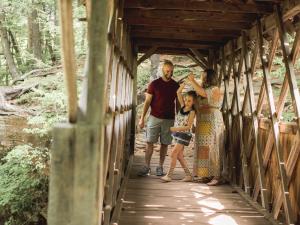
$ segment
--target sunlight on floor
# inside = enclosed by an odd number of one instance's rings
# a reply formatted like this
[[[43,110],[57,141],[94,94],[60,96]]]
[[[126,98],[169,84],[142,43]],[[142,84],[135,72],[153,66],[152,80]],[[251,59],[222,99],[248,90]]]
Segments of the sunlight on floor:
[[[204,199],[197,202],[200,205],[210,208],[218,210],[223,210],[225,208],[224,205],[221,204],[218,200],[218,199],[210,197],[205,199]]]
[[[165,217],[161,216],[144,216],[144,218],[153,219],[162,219]]]
[[[199,198],[201,198],[205,196],[204,194],[194,192],[193,194],[196,199]]]
[[[214,214],[215,212],[216,214],[216,211],[205,207],[201,207],[201,210],[204,214],[204,216],[209,216]]]
[[[226,215],[219,215],[209,220],[208,223],[212,225],[238,225],[235,220],[231,217]]]
[[[153,207],[153,208],[166,207],[163,205],[143,205],[146,207]]]

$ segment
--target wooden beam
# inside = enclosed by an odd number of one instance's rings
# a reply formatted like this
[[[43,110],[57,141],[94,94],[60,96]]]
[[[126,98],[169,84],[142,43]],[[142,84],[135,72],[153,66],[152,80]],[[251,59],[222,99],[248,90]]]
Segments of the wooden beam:
[[[284,207],[286,222],[288,224],[294,224],[294,220],[292,212],[291,205],[287,183],[287,178],[283,156],[283,152],[280,148],[279,135],[279,129],[278,120],[276,116],[276,113],[273,93],[271,85],[269,78],[268,63],[264,48],[263,47],[263,42],[262,25],[260,21],[258,21],[258,28],[259,38],[258,38],[260,50],[260,55],[261,61],[263,68],[264,79],[264,83],[266,90],[269,106],[271,119],[272,131],[274,140],[277,159],[278,166],[280,174],[281,188],[284,195]]]
[[[157,47],[155,46],[151,48],[142,56],[142,57],[138,59],[137,64],[137,65],[141,64],[144,60],[148,59],[152,54],[154,54],[157,49]]]
[[[255,20],[258,16],[252,13],[239,13],[219,11],[220,12],[213,11],[207,12],[209,11],[190,11],[179,9],[180,10],[160,9],[148,10],[132,8],[129,8],[125,10],[124,16],[125,20],[131,18],[136,18],[158,19],[156,18],[163,19],[168,19],[191,20],[197,20],[208,21],[213,20],[215,21],[246,22],[248,23]]]
[[[191,48],[190,49],[191,51],[197,59],[201,62],[202,62],[202,63],[207,70],[208,67],[208,62],[204,55],[200,53],[197,49]]]
[[[74,40],[73,25],[72,2],[71,0],[60,0],[59,3],[60,20],[61,26],[61,31],[62,57],[66,87],[67,91],[67,100],[68,98],[67,104],[68,118],[70,123],[75,123],[77,119],[77,94],[76,63],[75,59]]]
[[[199,61],[192,53],[188,53],[187,56],[191,59],[204,70],[206,69],[205,64],[204,66],[203,62]]]
[[[131,31],[131,37],[134,38],[151,38],[170,39],[192,40],[197,41],[209,41],[224,42],[224,43],[228,40],[235,37],[236,36],[225,36],[221,34],[219,35],[212,35],[208,33],[210,32],[206,32],[206,34],[198,34],[194,32],[190,33],[185,32],[179,33],[181,32],[165,32],[163,28],[161,31],[150,31],[146,29],[147,30],[139,30]]]
[[[158,32],[175,33],[191,33],[199,35],[208,35],[225,36],[232,37],[230,36],[238,37],[240,34],[240,30],[233,30],[229,27],[228,27],[224,29],[205,29],[202,27],[189,28],[187,27],[166,27],[162,30],[161,26],[157,25],[158,26],[152,26],[136,25],[132,25],[131,28],[131,33],[139,32],[144,31],[158,33]]]
[[[238,22],[216,21],[207,21],[189,20],[167,19],[158,19],[152,18],[154,19],[136,18],[128,18],[124,21],[129,25],[134,25],[155,26],[159,26],[163,29],[165,27],[169,27],[190,28],[195,28],[200,27],[203,29],[225,29],[229,26],[231,30],[251,29],[251,23],[242,22]]]
[[[233,3],[213,2],[193,1],[179,0],[175,1],[169,0],[162,1],[156,0],[147,1],[139,0],[127,0],[124,8],[143,9],[162,9],[185,10],[192,10],[213,11],[231,13],[229,12],[240,13],[253,13],[255,14],[260,13],[267,14],[272,12],[272,5],[264,3],[249,4],[241,3]]]
[[[191,48],[200,49],[217,48],[223,44],[219,42],[205,42],[193,41],[179,40],[181,39],[175,40],[156,39],[146,38],[139,38],[137,39],[133,39],[136,46],[155,46],[159,47],[176,48]]]
[[[299,0],[295,0],[295,3],[290,3],[290,1],[284,1],[282,4],[284,10],[283,13],[282,18],[284,22],[295,16],[300,13],[300,2]],[[261,21],[263,25],[264,29],[264,30],[261,32],[266,33],[275,28],[276,26],[275,14],[274,13],[266,17]],[[250,40],[256,40],[256,29],[254,25],[250,30],[247,31],[250,38]],[[230,45],[229,47],[230,43],[229,41],[225,46],[225,56],[227,56],[230,54],[231,50]],[[237,41],[237,46],[236,50],[240,49],[242,46],[242,39],[240,36]]]
[[[190,51],[189,49],[179,48],[162,47],[161,47],[160,47],[156,50],[156,54],[161,54],[178,55],[185,55],[190,53]],[[144,53],[148,51],[151,47],[152,46],[139,46],[138,48],[138,52],[140,53]]]

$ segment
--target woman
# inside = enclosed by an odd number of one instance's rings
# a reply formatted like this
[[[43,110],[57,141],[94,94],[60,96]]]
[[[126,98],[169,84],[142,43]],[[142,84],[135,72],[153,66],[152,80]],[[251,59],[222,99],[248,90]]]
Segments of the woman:
[[[211,69],[204,70],[203,79],[203,88],[196,82],[192,73],[188,77],[191,84],[199,96],[198,96],[196,127],[196,142],[194,170],[194,175],[202,178],[202,181],[207,180],[207,185],[213,186],[221,183],[221,173],[222,163],[221,163],[224,144],[223,143],[223,137],[224,127],[222,115],[220,110],[222,102],[222,98],[220,89],[217,85],[218,79],[216,73]]]

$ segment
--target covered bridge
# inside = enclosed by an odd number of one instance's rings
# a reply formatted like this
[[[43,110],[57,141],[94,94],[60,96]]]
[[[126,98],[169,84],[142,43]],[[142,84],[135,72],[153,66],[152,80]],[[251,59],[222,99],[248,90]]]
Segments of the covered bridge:
[[[86,21],[88,28],[88,50],[83,93],[77,102],[77,95],[72,18],[72,0],[60,0],[63,56],[68,98],[69,121],[58,125],[54,129],[54,141],[51,158],[51,174],[48,218],[50,225],[75,225],[118,224],[133,157],[135,137],[137,66],[154,53],[182,55],[187,55],[203,68],[213,68],[218,72],[219,84],[224,90],[223,114],[226,127],[226,154],[232,187],[237,191],[266,218],[274,224],[280,216],[284,224],[300,224],[300,174],[299,151],[300,107],[299,88],[294,64],[297,60],[300,47],[300,0],[294,0],[154,0],[89,0],[83,1],[87,11]],[[275,99],[270,79],[276,52],[279,52],[285,68],[285,75],[280,87],[279,99]],[[282,124],[281,119],[288,93],[290,95],[294,117],[294,122]],[[262,81],[259,95],[254,94],[252,75],[261,70]],[[215,224],[206,222],[204,217],[194,224]],[[126,224],[145,224],[135,222],[134,217]],[[262,114],[263,105],[267,105],[266,114]],[[138,185],[146,180],[133,180]],[[229,89],[230,83],[234,88],[233,93]],[[156,224],[166,224],[157,220]],[[138,58],[138,52],[144,54]],[[254,224],[268,224],[262,222]]]

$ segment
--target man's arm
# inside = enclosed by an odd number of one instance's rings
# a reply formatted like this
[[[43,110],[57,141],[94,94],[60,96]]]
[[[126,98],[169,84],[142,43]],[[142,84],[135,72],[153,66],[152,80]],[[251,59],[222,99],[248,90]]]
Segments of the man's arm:
[[[143,128],[145,125],[145,117],[149,109],[152,99],[153,96],[151,94],[147,93],[146,94],[146,98],[144,103],[142,115],[140,119],[139,124],[140,128]]]

